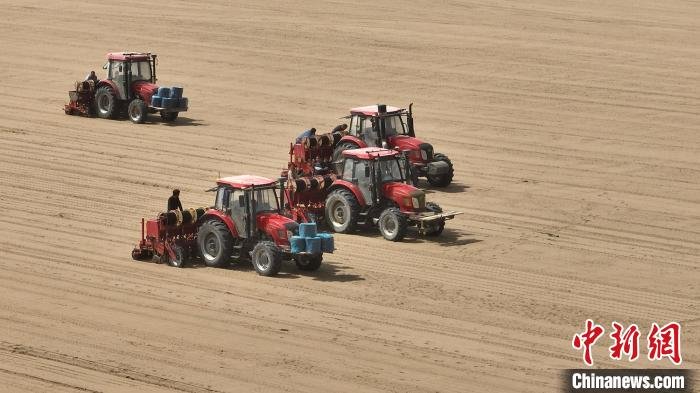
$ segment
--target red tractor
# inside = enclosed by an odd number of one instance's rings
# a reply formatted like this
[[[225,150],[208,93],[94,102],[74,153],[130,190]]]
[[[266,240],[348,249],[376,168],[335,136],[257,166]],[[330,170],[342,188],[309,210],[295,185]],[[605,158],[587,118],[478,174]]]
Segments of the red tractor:
[[[408,177],[405,153],[376,147],[369,147],[343,151],[340,158],[334,156],[332,145],[335,138],[331,135],[322,135],[303,139],[291,147],[289,167],[283,174],[287,176],[286,192],[289,215],[299,222],[317,221],[323,217],[333,231],[343,233],[351,232],[360,226],[377,226],[385,239],[393,241],[403,240],[409,226],[416,226],[421,234],[436,236],[442,233],[446,221],[461,213],[452,211],[444,212],[437,204],[425,201],[425,193],[412,185],[406,184]]]
[[[300,224],[280,214],[280,207],[283,203],[284,194],[277,182],[263,177],[244,175],[219,179],[216,187],[210,190],[216,192],[214,206],[201,212],[188,210],[163,213],[156,219],[146,221],[141,241],[131,254],[133,258],[139,260],[150,258],[154,255],[174,266],[182,266],[187,257],[199,254],[206,265],[212,267],[226,266],[233,258],[250,258],[255,269],[260,275],[271,276],[280,272],[283,260],[294,260],[300,270],[313,271],[319,268],[323,259],[323,252],[333,252],[332,234],[316,233],[315,225]]]
[[[410,179],[414,185],[418,184],[418,177],[426,177],[431,186],[446,187],[452,182],[454,172],[452,163],[446,155],[439,153],[434,153],[432,145],[426,143],[415,137],[412,112],[412,104],[406,109],[381,104],[354,108],[350,109],[348,135],[344,136],[335,148],[334,161],[339,164],[342,160],[342,151],[366,147],[381,147],[393,149],[397,148],[408,153],[408,159],[411,165],[411,174]]]
[[[159,112],[163,121],[171,122],[177,119],[179,112],[188,111],[188,99],[182,96],[182,87],[157,87],[156,82],[156,55],[149,53],[116,52],[107,54],[107,62],[103,67],[107,73],[106,80],[78,82],[76,90],[69,92],[70,102],[65,107],[65,113],[70,114],[78,114],[89,116],[95,114],[101,118],[112,119],[118,118],[125,112],[128,118],[135,123],[144,123],[148,114]]]

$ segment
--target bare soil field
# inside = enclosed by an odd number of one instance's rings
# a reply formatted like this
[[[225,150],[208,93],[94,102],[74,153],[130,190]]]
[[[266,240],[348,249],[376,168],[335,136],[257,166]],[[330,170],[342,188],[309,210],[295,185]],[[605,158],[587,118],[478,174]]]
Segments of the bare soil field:
[[[560,390],[559,370],[582,367],[581,353],[571,348],[571,339],[589,317],[609,328],[612,320],[639,325],[645,335],[651,322],[679,321],[683,327],[682,348],[684,368],[700,367],[700,24],[700,3],[689,1],[417,1],[191,2],[0,0],[0,342],[0,390],[11,392],[552,392]],[[184,207],[209,206],[214,196],[205,192],[219,175],[254,174],[275,178],[286,164],[289,142],[307,127],[330,130],[351,107],[379,103],[404,106],[413,101],[418,135],[454,160],[456,181],[445,190],[427,188],[430,198],[448,209],[463,211],[437,240],[411,236],[401,243],[386,242],[379,234],[336,235],[337,250],[316,273],[305,274],[289,263],[277,278],[260,277],[246,262],[227,269],[185,268],[131,261],[130,252],[140,234],[140,220],[162,211],[172,188],[181,188]],[[101,76],[106,51],[152,51],[159,54],[159,83],[183,85],[191,108],[172,126],[154,116],[145,124],[66,116],[61,109],[74,82],[93,69]],[[673,367],[669,361],[612,361],[603,340],[593,349],[596,367]]]

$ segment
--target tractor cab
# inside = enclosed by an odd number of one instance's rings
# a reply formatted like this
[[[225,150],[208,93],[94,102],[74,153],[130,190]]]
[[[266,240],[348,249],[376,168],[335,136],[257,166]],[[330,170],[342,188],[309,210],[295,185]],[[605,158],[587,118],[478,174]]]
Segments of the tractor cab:
[[[424,193],[405,183],[409,176],[406,170],[405,159],[398,151],[372,147],[345,151],[343,155],[344,159],[342,172],[339,173],[341,180],[353,184],[362,196],[363,203],[369,206],[381,204],[385,197],[392,199],[393,192],[386,192],[401,189],[408,192],[423,194],[421,200],[425,200]],[[402,210],[413,210],[411,204],[405,205],[400,198],[398,203]]]
[[[363,140],[367,146],[382,147],[387,147],[387,138],[399,135],[415,136],[413,130],[411,113],[401,108],[383,105],[374,105],[372,106],[358,107],[350,110],[349,134]]]
[[[443,187],[451,183],[453,175],[452,163],[444,154],[434,153],[432,145],[422,141],[415,136],[412,108],[412,103],[407,109],[380,104],[353,108],[350,110],[349,121],[349,130],[348,135],[344,136],[336,146],[334,150],[334,161],[338,170],[340,170],[337,164],[342,158],[342,151],[366,147],[380,147],[400,150],[408,153],[408,158],[412,168],[411,181],[417,186],[419,176],[425,176],[432,185]]]
[[[107,76],[106,80],[111,81],[116,90],[119,99],[124,100],[128,100],[135,94],[134,89],[138,89],[138,85],[148,84],[151,89],[155,88],[156,78],[156,59],[157,55],[149,53],[139,53],[117,52],[117,53],[107,53],[107,62],[103,67],[106,71]]]
[[[279,188],[277,182],[263,177],[245,175],[243,176],[235,176],[219,179],[214,207],[231,218],[238,236],[242,238],[248,238],[255,237],[259,229],[264,231],[264,227],[260,227],[259,223],[264,225],[270,220],[272,215],[277,215],[276,221],[283,220],[283,227],[289,220],[279,215],[280,211],[280,198],[278,192]],[[273,237],[278,237],[279,233],[273,233]],[[286,230],[282,238],[287,238]],[[296,227],[293,223],[291,226]]]

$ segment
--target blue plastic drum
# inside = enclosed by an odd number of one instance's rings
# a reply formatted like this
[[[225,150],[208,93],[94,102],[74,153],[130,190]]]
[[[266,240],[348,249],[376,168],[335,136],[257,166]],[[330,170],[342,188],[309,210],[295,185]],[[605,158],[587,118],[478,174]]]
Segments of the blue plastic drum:
[[[160,87],[158,90],[158,91],[157,95],[161,97],[170,97],[170,89],[166,87]]]
[[[183,96],[180,100],[178,108],[179,107],[184,108],[188,108],[188,98],[184,97]]]
[[[318,233],[318,237],[320,237],[322,242],[321,248],[324,253],[333,253],[335,248],[334,245],[334,238],[332,234],[330,233],[324,232],[320,232],[322,233]]]
[[[178,99],[182,98],[183,89],[184,88],[175,86],[171,88],[170,93],[170,98],[173,98]]]
[[[320,254],[321,252],[321,248],[322,242],[320,237],[308,237],[304,240],[306,240],[306,252],[313,254]]]
[[[168,109],[173,108],[176,103],[172,101],[177,101],[171,98],[163,97],[162,98],[162,107]]]
[[[155,95],[153,95],[151,101],[151,106],[156,107],[161,107],[162,105],[162,97]]]
[[[295,254],[306,251],[306,240],[303,238],[299,236],[292,236],[290,239],[291,253]]]
[[[299,235],[302,237],[315,237],[317,234],[317,228],[316,223],[301,223],[299,226]]]

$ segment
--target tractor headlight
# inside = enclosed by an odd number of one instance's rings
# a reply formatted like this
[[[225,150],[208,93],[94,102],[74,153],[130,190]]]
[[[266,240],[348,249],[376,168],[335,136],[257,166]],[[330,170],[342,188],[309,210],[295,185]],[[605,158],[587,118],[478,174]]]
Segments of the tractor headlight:
[[[286,234],[288,239],[292,239],[290,238],[295,235],[294,234],[292,231],[288,230],[287,229]]]
[[[413,197],[412,200],[412,204],[415,209],[419,208],[421,204],[420,203],[420,199],[416,197]]]
[[[425,150],[420,150],[420,153],[422,160],[427,160],[428,158],[428,152]]]

